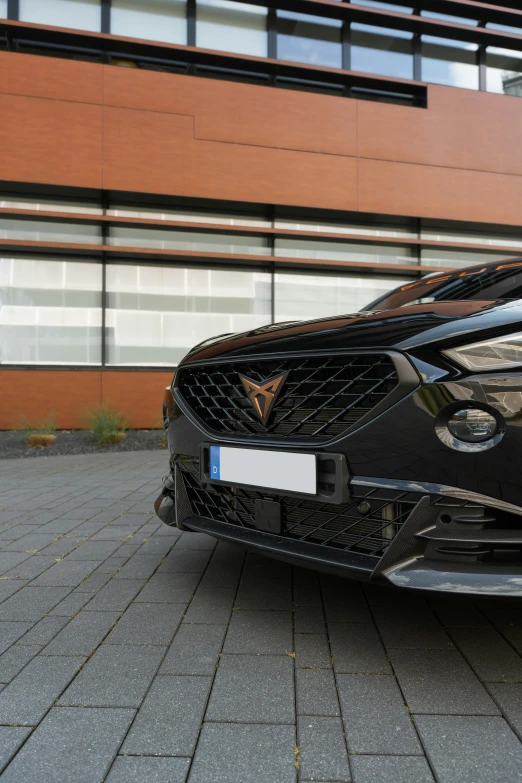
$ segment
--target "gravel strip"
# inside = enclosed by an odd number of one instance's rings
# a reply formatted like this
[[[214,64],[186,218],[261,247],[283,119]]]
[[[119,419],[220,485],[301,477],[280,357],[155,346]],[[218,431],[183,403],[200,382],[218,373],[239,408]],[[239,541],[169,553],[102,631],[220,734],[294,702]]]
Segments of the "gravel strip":
[[[128,430],[124,443],[108,446],[98,446],[93,443],[91,433],[82,429],[78,431],[58,431],[55,444],[47,448],[27,448],[26,439],[26,434],[18,431],[0,431],[0,459],[85,454],[155,450],[162,448],[162,441],[165,437],[163,430]]]

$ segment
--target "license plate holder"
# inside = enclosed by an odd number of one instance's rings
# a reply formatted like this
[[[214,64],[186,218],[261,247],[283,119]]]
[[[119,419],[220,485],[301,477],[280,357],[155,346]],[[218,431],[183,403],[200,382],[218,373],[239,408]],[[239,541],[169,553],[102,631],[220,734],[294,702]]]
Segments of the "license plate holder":
[[[321,500],[322,502],[340,504],[348,501],[349,497],[348,485],[350,476],[347,461],[345,455],[322,452],[289,452],[272,449],[261,449],[249,446],[241,447],[221,444],[203,443],[200,450],[200,480],[203,485],[208,484],[242,488],[267,495],[290,496]],[[307,490],[302,492],[303,483],[291,487],[276,473],[276,480],[268,485],[267,482],[256,483],[256,475],[245,473],[243,463],[256,464],[256,453],[267,455],[270,462],[275,459],[275,464],[285,466],[285,462],[277,462],[278,455],[284,454],[300,458],[309,457],[306,461],[299,460],[293,464],[306,467],[310,481],[303,487]],[[229,472],[227,467],[222,471],[223,463],[221,459],[223,455],[222,449],[234,450],[241,453],[234,456],[240,457],[240,470]],[[218,473],[216,475],[216,446],[220,450],[219,455],[220,461]],[[313,460],[314,474],[310,471],[311,459]]]

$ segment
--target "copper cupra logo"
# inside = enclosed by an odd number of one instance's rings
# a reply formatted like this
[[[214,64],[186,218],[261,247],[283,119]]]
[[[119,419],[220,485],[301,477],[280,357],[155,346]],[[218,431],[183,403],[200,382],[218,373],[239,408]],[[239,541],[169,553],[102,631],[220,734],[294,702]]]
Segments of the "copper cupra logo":
[[[264,425],[267,421],[283,385],[288,373],[284,373],[261,383],[258,383],[240,374],[240,379],[247,395],[253,407],[255,412]]]

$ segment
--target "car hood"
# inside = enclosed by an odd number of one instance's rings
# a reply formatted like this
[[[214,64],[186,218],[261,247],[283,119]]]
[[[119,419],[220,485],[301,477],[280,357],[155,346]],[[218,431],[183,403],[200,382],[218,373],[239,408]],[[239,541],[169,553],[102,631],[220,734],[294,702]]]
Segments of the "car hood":
[[[512,324],[522,323],[522,301],[482,301],[470,300],[420,304],[388,310],[364,312],[309,321],[277,323],[246,332],[219,336],[213,340],[208,340],[192,349],[183,360],[182,364],[203,361],[228,355],[232,358],[272,353],[371,348],[394,348],[405,351],[430,344],[452,340],[473,333],[473,338],[492,329],[501,331]]]

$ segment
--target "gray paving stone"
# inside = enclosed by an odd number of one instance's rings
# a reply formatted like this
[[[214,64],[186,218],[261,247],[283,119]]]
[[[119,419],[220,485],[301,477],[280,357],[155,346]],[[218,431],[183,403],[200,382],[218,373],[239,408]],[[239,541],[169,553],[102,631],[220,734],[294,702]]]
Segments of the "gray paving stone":
[[[31,556],[31,554],[19,552],[0,552],[0,576],[5,574]]]
[[[19,644],[25,646],[27,645],[32,646],[42,647],[48,644],[62,629],[69,620],[65,617],[52,617],[48,616],[43,618],[36,624],[19,640]]]
[[[80,655],[89,656],[103,640],[120,616],[118,612],[81,612],[68,623],[68,624],[47,646],[41,653],[45,655]]]
[[[233,604],[235,595],[235,590],[227,588],[215,588],[199,587],[194,596],[188,610],[184,622],[191,623],[216,624],[227,624],[229,619]]]
[[[119,542],[107,541],[99,541],[89,540],[79,546],[70,553],[69,560],[92,560],[101,562],[113,554],[120,546]]]
[[[348,783],[351,779],[345,740],[341,719],[334,717],[323,717],[310,716],[298,718],[298,745],[300,753],[299,777],[302,781],[339,781]]]
[[[244,610],[233,612],[226,638],[224,649],[224,653],[255,654],[283,654],[293,651],[292,624],[292,613],[285,611],[252,611]]]
[[[325,634],[295,634],[294,643],[296,656],[295,660],[297,668],[329,668],[332,666],[329,647],[327,638]]]
[[[398,648],[445,649],[452,648],[453,644],[433,613],[427,610],[420,613],[414,609],[409,609],[399,606],[393,607],[388,606],[384,607],[375,607],[373,611],[375,622],[382,638],[384,644],[387,649]]]
[[[359,585],[355,585],[358,589],[353,589],[342,592],[323,590],[323,597],[324,611],[328,624],[339,623],[372,623],[373,621],[366,601]]]
[[[307,669],[297,669],[296,674],[297,710],[298,715],[329,716],[340,716],[340,711],[333,674],[330,669],[311,670]]]
[[[65,706],[90,706],[139,707],[144,696],[158,668],[164,653],[163,648],[149,647],[136,647],[116,646],[103,644],[95,653],[61,698],[59,704]],[[49,656],[44,659],[50,661],[61,659],[54,656]]]
[[[349,752],[367,754],[413,755],[422,754],[422,750],[404,704],[398,687],[393,677],[387,676],[341,674],[337,676],[338,689]]]
[[[317,606],[322,607],[321,587],[318,573],[304,568],[294,567],[292,571],[293,581],[293,598],[296,606]]]
[[[497,717],[465,716],[417,716],[415,721],[428,756],[434,769],[439,783],[492,783],[520,783],[522,779],[522,745],[503,718]]]
[[[184,531],[178,539],[175,545],[177,550],[181,549],[190,550],[213,550],[216,545],[216,540],[212,537],[206,534],[188,531]]]
[[[522,660],[496,630],[485,628],[451,628],[451,634],[456,644],[468,660],[471,666],[480,679],[484,681],[505,681],[522,680]]]
[[[154,555],[160,558],[165,557],[173,547],[177,539],[175,539],[164,537],[152,537],[143,542],[138,550],[137,554],[142,555]]]
[[[190,756],[194,751],[211,684],[211,677],[165,676],[156,679],[152,685],[125,741],[122,750],[123,754],[152,755]]]
[[[113,576],[127,561],[127,557],[112,556],[108,558],[98,567],[97,572],[103,573],[107,573]]]
[[[122,618],[108,636],[106,644],[117,645],[157,645],[168,646],[172,640],[183,615],[185,605],[169,604],[151,604],[133,603],[126,611]]]
[[[59,538],[43,550],[42,549],[40,554],[56,558],[64,557],[73,552],[85,539],[81,537],[65,536]]]
[[[377,632],[374,625],[349,623],[329,626],[330,644],[336,672],[341,673],[349,673],[384,674],[392,672]]]
[[[325,633],[325,621],[322,607],[308,606],[296,606],[294,610],[294,627],[296,633]]]
[[[174,548],[169,554],[159,568],[159,573],[176,573],[191,572],[201,574],[205,569],[212,553],[210,550],[202,550],[198,551],[186,550],[177,550]]]
[[[99,591],[89,603],[88,608],[89,611],[113,611],[124,612],[133,599],[143,587],[144,580],[119,580],[113,579]]]
[[[260,723],[293,723],[295,719],[293,677],[293,660],[286,656],[266,656],[222,655],[217,673],[205,720],[214,721],[230,721]]]
[[[185,783],[190,763],[190,758],[146,757],[119,756],[115,761],[107,778],[104,783]]]
[[[49,613],[50,616],[57,616],[72,617],[86,605],[92,599],[92,594],[88,593],[78,593],[74,591],[57,604]]]
[[[30,646],[23,646],[15,644],[0,656],[0,683],[7,684],[25,667],[27,663],[39,653],[39,648]]]
[[[48,657],[39,655],[32,660],[0,694],[0,724],[36,725],[73,678],[85,659],[77,657]]]
[[[0,622],[0,653],[2,653],[6,650],[26,633],[31,627],[31,623],[25,622],[3,621],[5,622]]]
[[[99,591],[103,586],[109,582],[112,577],[111,574],[104,573],[96,571],[90,574],[81,581],[79,585],[75,588],[75,592],[85,593],[89,593],[93,594]]]
[[[26,535],[2,547],[2,551],[34,552],[39,551],[52,543],[55,538],[50,534],[35,532]]]
[[[444,601],[440,600],[438,601],[430,602],[432,608],[441,624],[445,627],[489,627],[490,623],[481,611],[475,607],[469,602],[462,602]],[[455,598],[455,595],[450,598]]]
[[[134,715],[134,711],[126,709],[54,708],[35,731],[8,767],[2,778],[2,783],[19,783],[23,781],[37,781],[41,783],[93,783],[103,780]]]
[[[280,783],[295,783],[294,752],[294,728],[290,726],[219,724],[206,723],[203,727],[189,778],[189,783],[243,783],[250,781],[257,783],[275,782]]]
[[[522,683],[492,683],[487,687],[500,707],[502,712],[521,739],[522,737]]]
[[[423,757],[403,756],[375,756],[353,755],[351,759],[354,783],[411,783],[434,783],[434,779],[427,761]]]
[[[21,727],[0,726],[0,773],[30,733],[30,729]]]
[[[122,568],[115,576],[115,579],[141,579],[145,580],[150,578],[159,565],[160,559],[155,555],[134,555]]]
[[[36,587],[45,586],[65,586],[76,587],[99,565],[99,561],[77,561],[66,559],[56,563],[33,581],[32,585]]]
[[[22,580],[14,579],[0,581],[0,604],[28,583]]]
[[[34,579],[54,565],[56,561],[54,557],[39,555],[33,555],[3,575],[11,579],[28,580]]]
[[[183,624],[179,628],[170,647],[158,674],[185,675],[214,675],[225,635],[225,628],[218,625]]]
[[[241,580],[236,601],[236,608],[244,610],[292,610],[292,593],[290,584],[286,584],[275,583],[268,579],[262,579],[250,580]],[[237,585],[237,574],[236,577],[231,586]],[[204,578],[202,584],[207,584],[207,580]]]
[[[201,586],[212,587],[237,588],[242,568],[243,554],[232,562],[228,561],[216,560],[215,552],[212,558],[201,578]],[[250,590],[242,594],[240,608],[289,608],[285,605],[280,605],[286,600],[284,594],[281,598],[279,591],[274,591],[271,596],[267,595],[260,585],[260,593],[265,593],[260,598],[255,606],[256,598]],[[276,606],[271,605],[274,602],[278,602]]]
[[[414,713],[476,715],[498,715],[498,710],[482,684],[477,678],[461,655],[457,650],[391,650],[390,655],[392,664],[410,710]]]
[[[136,598],[136,602],[155,603],[171,603],[184,604],[189,602],[197,587],[199,580],[199,575],[190,573],[174,573],[160,574],[158,573],[153,575]]]

